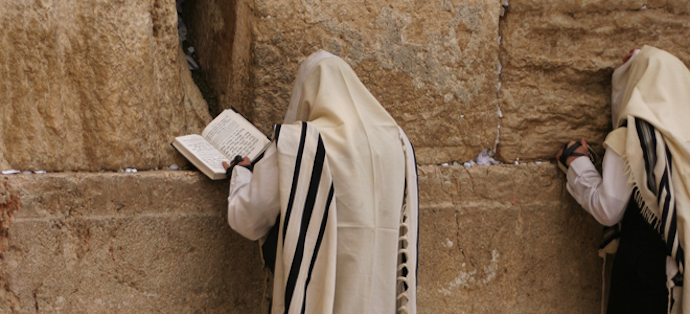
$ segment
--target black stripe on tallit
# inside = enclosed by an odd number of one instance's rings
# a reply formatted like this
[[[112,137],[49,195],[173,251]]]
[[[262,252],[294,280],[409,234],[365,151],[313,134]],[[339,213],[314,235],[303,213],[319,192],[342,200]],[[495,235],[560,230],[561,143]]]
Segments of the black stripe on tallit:
[[[647,181],[648,189],[654,193],[657,193],[655,176],[653,170],[657,161],[656,148],[656,140],[653,126],[652,126],[642,119],[635,118],[636,127],[642,150],[645,163],[645,168],[647,175]]]
[[[669,230],[669,234],[673,236],[673,241],[668,241],[672,243],[667,245],[670,249],[670,253],[674,245],[672,244],[677,236],[677,213],[676,209],[675,198],[673,198],[673,204],[667,208],[672,208],[672,219],[671,224],[672,230]],[[667,163],[667,167],[668,177],[672,176],[672,169],[673,165],[672,160],[672,156],[667,144],[665,148]],[[681,243],[679,243],[676,254],[676,262],[684,267],[684,251]],[[667,195],[671,194],[670,186],[667,179],[666,185],[668,190]],[[670,202],[671,197],[667,196],[666,204]],[[672,255],[671,253],[668,254]]]
[[[274,127],[274,138],[277,144],[280,134],[282,124],[275,124]]]
[[[325,230],[327,223],[329,211],[330,206],[333,199],[334,191],[334,186],[332,182],[331,184],[327,200],[324,210],[324,213],[320,228],[319,233],[310,265],[307,277],[305,284],[303,301],[302,306],[301,313],[304,314],[306,309],[306,304],[307,288],[310,282],[312,275],[313,270],[316,260],[318,256],[320,246],[324,236]]]
[[[667,194],[663,210],[665,215],[668,216],[667,212],[670,210],[671,219],[670,223],[669,230],[667,237],[667,246],[669,250],[669,253],[672,252],[674,242],[675,242],[677,234],[677,218],[675,198],[672,198],[671,195],[674,191],[671,191],[669,182],[671,174],[672,158],[670,151],[666,149],[667,168],[665,169],[661,184],[665,185],[667,190]]]
[[[313,211],[313,209],[321,179],[325,155],[325,150],[319,134],[317,148],[309,186],[302,215],[299,235],[286,286],[285,297],[285,312],[289,312],[290,303],[291,303],[301,266],[304,253],[304,249],[306,234]]]
[[[299,146],[296,158],[295,169],[293,175],[291,190],[289,199],[288,204],[286,210],[285,218],[283,226],[283,244],[284,246],[285,237],[289,220],[290,220],[291,213],[294,202],[295,195],[297,188],[303,153],[306,139],[307,127],[306,122],[302,122],[301,127],[302,127],[301,132]]]
[[[661,229],[662,233],[665,232],[668,219],[670,204],[671,197],[671,193],[668,182],[668,172],[669,171],[665,170],[662,176],[659,186],[659,193],[657,196],[658,205],[660,206],[662,217],[661,225]],[[666,192],[666,196],[662,198],[661,196],[664,190]],[[666,239],[666,236],[663,237]]]

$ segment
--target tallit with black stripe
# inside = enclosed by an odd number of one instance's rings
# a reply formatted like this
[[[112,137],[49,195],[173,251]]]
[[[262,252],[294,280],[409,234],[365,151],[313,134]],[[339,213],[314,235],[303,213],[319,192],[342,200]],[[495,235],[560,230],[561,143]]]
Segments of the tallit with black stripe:
[[[686,279],[687,274],[684,270],[689,237],[687,223],[690,216],[690,72],[681,61],[665,51],[646,45],[631,62],[629,66],[615,72],[613,78],[614,94],[617,88],[624,88],[620,109],[614,108],[617,129],[609,134],[604,144],[606,148],[614,151],[622,157],[630,181],[633,185],[633,195],[644,217],[660,234],[666,243],[668,255],[677,262],[680,274]],[[672,300],[669,304],[669,312],[679,310],[680,300]],[[690,313],[690,302],[682,302],[682,313]],[[687,296],[690,289],[683,289],[682,295]]]
[[[281,187],[281,190],[289,190],[290,194],[281,195],[281,214],[279,218],[274,283],[272,313],[329,313],[333,312],[337,240],[337,222],[334,186],[327,160],[325,147],[318,131],[305,122],[291,125],[277,125],[275,131],[281,177],[291,177],[290,186]],[[400,219],[396,296],[396,313],[416,313],[416,297],[418,258],[418,193],[416,161],[414,157],[414,149],[402,130],[400,130],[401,143],[406,155],[405,193]]]
[[[418,198],[416,164],[411,144],[396,122],[366,88],[346,61],[325,51],[319,51],[306,58],[300,65],[290,103],[278,137],[281,205],[287,209],[294,182],[293,177],[299,173],[298,182],[311,173],[306,171],[305,156],[316,155],[316,150],[310,154],[308,147],[318,148],[313,129],[317,130],[325,148],[326,162],[321,174],[322,180],[328,171],[333,179],[335,214],[329,211],[323,238],[310,276],[297,277],[295,291],[290,299],[289,312],[297,311],[293,304],[306,301],[305,312],[342,314],[405,313],[416,314],[418,214]],[[288,254],[291,225],[299,221],[294,211],[299,208],[296,194],[288,222],[286,225],[284,255],[282,270],[274,290],[290,288],[288,275],[295,259]],[[287,153],[291,149],[298,149],[302,130],[305,125],[299,121],[306,121],[307,130],[300,170],[295,172],[297,153]],[[285,312],[287,295],[279,291],[274,301],[278,307],[273,313]],[[333,298],[332,271],[335,264],[335,292]],[[304,256],[300,269],[310,268],[303,261],[311,257]],[[290,132],[290,144],[286,144],[286,132]],[[336,225],[337,237],[331,231],[332,224]],[[298,293],[307,293],[301,300]],[[333,310],[326,310],[331,302]],[[315,299],[317,293],[323,301]],[[319,193],[327,188],[319,187]],[[308,241],[303,247],[311,247]],[[334,260],[332,254],[337,246]]]
[[[332,313],[335,291],[335,281],[337,238],[336,204],[334,200],[334,187],[322,138],[316,129],[305,122],[299,124],[276,126],[276,140],[279,162],[279,171],[281,186],[281,191],[290,191],[280,195],[281,210],[275,268],[272,313]]]

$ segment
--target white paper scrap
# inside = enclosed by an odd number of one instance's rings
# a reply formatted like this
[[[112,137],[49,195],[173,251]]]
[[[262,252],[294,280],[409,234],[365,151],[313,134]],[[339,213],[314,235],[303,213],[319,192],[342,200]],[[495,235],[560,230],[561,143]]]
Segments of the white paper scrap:
[[[36,174],[45,174],[47,173],[46,170],[38,170],[33,172]]]
[[[491,157],[489,156],[488,151],[489,150],[485,149],[480,153],[478,154],[476,163],[483,166],[494,165],[500,164],[500,162],[495,160]]]
[[[15,169],[11,169],[9,170],[3,170],[2,173],[3,175],[7,175],[18,174],[22,172],[20,171]]]
[[[127,173],[137,173],[137,169],[133,168],[126,168],[125,171]]]
[[[535,163],[536,165],[540,165],[543,163],[540,161],[536,161]]]
[[[167,169],[172,170],[179,170],[179,166],[177,164],[173,164]]]

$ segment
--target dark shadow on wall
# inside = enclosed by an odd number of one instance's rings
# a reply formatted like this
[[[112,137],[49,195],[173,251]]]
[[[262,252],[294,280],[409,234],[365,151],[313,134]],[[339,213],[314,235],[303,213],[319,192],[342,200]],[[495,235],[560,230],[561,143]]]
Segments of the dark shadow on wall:
[[[183,19],[187,29],[186,43],[182,42],[185,53],[190,54],[197,62],[200,67],[199,71],[192,71],[193,78],[208,103],[210,114],[214,117],[224,110],[232,107],[236,108],[249,119],[253,118],[252,108],[250,104],[249,81],[247,73],[250,37],[249,30],[251,15],[251,10],[239,10],[244,13],[238,18],[238,7],[243,6],[249,6],[242,0],[182,0],[181,6]],[[192,54],[188,49],[189,45],[194,47]]]

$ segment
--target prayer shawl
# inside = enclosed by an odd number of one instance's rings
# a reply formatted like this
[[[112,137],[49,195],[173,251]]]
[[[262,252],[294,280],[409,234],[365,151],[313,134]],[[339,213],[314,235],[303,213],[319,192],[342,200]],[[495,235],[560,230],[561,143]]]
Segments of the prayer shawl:
[[[616,129],[608,135],[604,144],[607,150],[611,149],[620,155],[626,166],[626,172],[634,186],[633,195],[644,217],[661,235],[667,245],[668,253],[677,263],[685,282],[689,282],[684,270],[684,262],[690,234],[687,233],[690,214],[690,73],[682,62],[665,51],[645,45],[632,61],[615,71],[613,77],[613,93],[622,92],[619,108],[612,107]],[[683,302],[681,310],[685,313],[690,313],[690,302]],[[690,289],[684,289],[682,299],[690,300]],[[679,306],[673,306],[675,312]],[[682,300],[670,301],[678,303]]]
[[[284,124],[276,127],[281,211],[276,254],[272,313],[416,313],[418,206],[417,175],[413,149],[405,134],[359,80],[352,69],[343,60],[321,50],[302,62]]]

